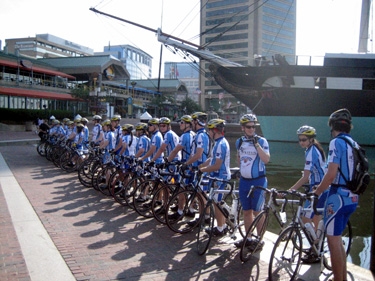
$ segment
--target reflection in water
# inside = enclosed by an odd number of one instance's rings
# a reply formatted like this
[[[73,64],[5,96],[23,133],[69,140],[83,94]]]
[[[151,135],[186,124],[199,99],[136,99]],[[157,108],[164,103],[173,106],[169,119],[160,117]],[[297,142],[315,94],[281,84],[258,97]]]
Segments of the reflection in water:
[[[274,142],[270,142],[271,161],[267,166],[267,175],[269,187],[274,187],[280,189],[287,189],[295,183],[300,178],[302,170],[304,166],[304,151],[297,143]],[[373,217],[373,208],[375,179],[372,179],[370,185],[364,195],[360,197],[358,208],[350,218],[353,228],[354,240],[348,260],[353,263],[362,267],[369,269],[372,227],[372,222],[368,221]],[[375,147],[365,147],[367,156],[370,164],[370,171],[374,172],[375,162]],[[231,163],[232,167],[237,166],[236,157],[235,142],[237,138],[227,138],[231,148]],[[275,221],[273,225],[272,218],[270,222],[269,230],[276,232],[278,229]],[[328,145],[322,145],[327,154]],[[363,218],[369,218],[369,220],[363,220]]]

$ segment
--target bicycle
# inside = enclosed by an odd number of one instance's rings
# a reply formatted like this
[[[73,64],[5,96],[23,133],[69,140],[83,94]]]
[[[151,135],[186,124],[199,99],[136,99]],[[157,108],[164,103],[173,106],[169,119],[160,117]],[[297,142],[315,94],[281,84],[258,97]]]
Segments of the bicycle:
[[[269,195],[267,202],[264,206],[263,209],[254,219],[246,233],[246,236],[244,237],[240,252],[240,258],[242,262],[248,261],[253,254],[261,250],[263,246],[263,237],[265,233],[268,226],[269,220],[272,213],[275,217],[277,222],[281,229],[283,228],[286,222],[285,209],[285,202],[279,211],[278,209],[279,205],[277,202],[281,199],[277,199],[278,195],[284,191],[278,191],[274,188],[269,189],[261,186],[252,186],[247,197],[251,197],[256,189],[260,189],[267,193],[263,196]]]
[[[238,190],[235,190],[235,186],[234,182],[229,181],[208,176],[204,176],[209,180],[208,190],[209,190],[208,196],[202,193],[207,201],[201,216],[198,229],[197,240],[197,250],[199,255],[203,255],[207,252],[212,239],[215,219],[215,206],[224,216],[231,239],[236,240],[236,232],[238,229],[242,237],[245,235],[244,224],[242,214],[242,208],[239,201]],[[226,194],[221,202],[217,202],[214,197],[218,193]],[[226,201],[229,197],[232,199],[231,206],[227,205]],[[218,186],[225,183],[226,187],[227,188],[219,190]]]
[[[325,232],[323,223],[319,224],[317,238],[308,230],[303,222],[301,215],[304,211],[312,211],[312,208],[303,208],[304,202],[308,199],[308,195],[297,192],[291,192],[287,191],[288,195],[296,196],[299,200],[292,200],[292,203],[297,203],[298,205],[297,211],[294,214],[291,224],[282,231],[276,241],[271,254],[269,265],[268,273],[270,281],[277,280],[294,280],[298,274],[301,264],[302,253],[310,252],[320,258],[321,264],[321,272],[323,272],[323,266],[329,270],[332,269],[330,262],[330,253],[327,245]],[[347,237],[343,240],[346,253],[348,254],[350,250],[352,238],[351,223],[348,221],[347,227],[343,235]],[[324,208],[313,209],[315,214],[316,214],[324,210]]]

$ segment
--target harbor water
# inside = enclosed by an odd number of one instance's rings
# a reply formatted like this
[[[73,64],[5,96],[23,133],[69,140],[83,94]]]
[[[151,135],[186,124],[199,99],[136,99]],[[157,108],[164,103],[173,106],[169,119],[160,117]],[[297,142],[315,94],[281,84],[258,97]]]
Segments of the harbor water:
[[[348,261],[364,268],[369,269],[370,262],[371,236],[373,229],[373,210],[375,179],[374,175],[375,169],[375,147],[364,147],[370,164],[370,169],[372,176],[370,185],[364,194],[360,196],[358,208],[350,218],[353,230],[353,242]],[[304,151],[297,142],[293,143],[287,142],[269,142],[271,158],[270,163],[267,164],[267,172],[268,186],[284,190],[290,187],[300,178],[304,165]],[[237,166],[235,143],[237,137],[227,137],[231,150],[231,167]],[[278,232],[279,228],[270,221],[269,231]],[[327,155],[328,145],[323,145]]]

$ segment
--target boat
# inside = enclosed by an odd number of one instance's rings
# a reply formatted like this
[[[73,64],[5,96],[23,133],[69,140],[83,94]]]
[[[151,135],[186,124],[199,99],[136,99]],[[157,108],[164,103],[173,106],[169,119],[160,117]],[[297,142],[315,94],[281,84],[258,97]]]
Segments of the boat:
[[[329,115],[335,110],[346,107],[352,113],[353,125],[352,136],[362,145],[375,145],[375,54],[325,54],[323,66],[301,65],[291,65],[282,57],[276,56],[275,63],[257,67],[229,67],[211,64],[210,69],[217,83],[223,88],[249,107],[257,116],[261,126],[262,132],[267,139],[273,141],[296,141],[296,130],[301,126],[307,124],[316,128],[318,137],[321,142],[326,143],[332,138],[327,123]]]
[[[148,30],[157,33],[158,41],[167,46],[173,47],[211,63],[209,68],[218,84],[226,91],[231,94],[244,104],[256,114],[260,123],[262,133],[269,141],[296,141],[296,130],[303,125],[309,125],[316,128],[319,141],[326,144],[332,138],[327,124],[329,115],[334,111],[341,108],[346,108],[352,113],[353,129],[351,134],[356,141],[362,145],[375,146],[375,54],[360,53],[356,54],[325,54],[323,65],[299,65],[297,58],[292,65],[285,57],[275,54],[271,61],[258,56],[258,66],[244,66],[213,54],[209,50],[197,45],[162,32],[161,29],[153,29],[102,12],[92,8],[90,10],[137,26]],[[368,12],[369,2],[366,0],[367,6],[362,6],[362,13]],[[360,49],[368,51],[363,39],[360,43]],[[366,30],[359,34],[368,34]]]

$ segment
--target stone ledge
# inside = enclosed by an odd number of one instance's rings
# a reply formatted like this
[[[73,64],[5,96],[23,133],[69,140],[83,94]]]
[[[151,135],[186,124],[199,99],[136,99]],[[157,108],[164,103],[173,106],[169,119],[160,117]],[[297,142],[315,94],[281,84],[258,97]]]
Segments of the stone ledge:
[[[26,125],[11,125],[0,123],[0,131],[7,131],[18,132],[22,132],[26,131]]]

